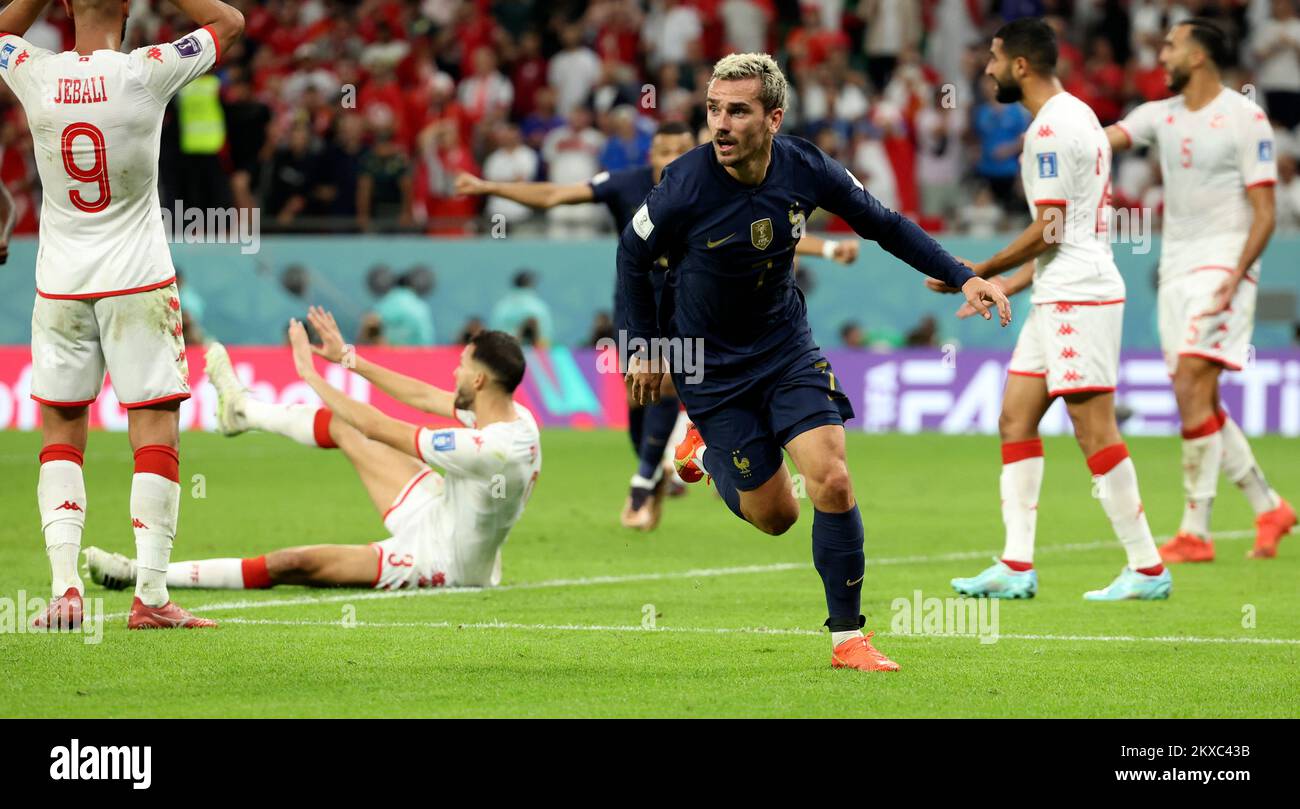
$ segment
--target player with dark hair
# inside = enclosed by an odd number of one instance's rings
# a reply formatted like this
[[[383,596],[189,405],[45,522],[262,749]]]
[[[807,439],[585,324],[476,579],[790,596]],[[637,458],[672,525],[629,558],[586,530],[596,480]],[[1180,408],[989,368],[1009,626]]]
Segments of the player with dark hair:
[[[298,373],[323,400],[324,406],[271,404],[254,399],[240,384],[225,348],[216,342],[206,351],[208,377],[219,393],[218,427],[229,436],[254,428],[278,433],[305,445],[341,449],[356,471],[392,537],[366,545],[318,545],[283,549],[255,557],[172,562],[166,576],[170,587],[252,589],[284,584],[389,588],[497,585],[501,576],[500,551],[536,483],[541,464],[539,433],[532,415],[512,398],[525,373],[525,359],[516,339],[500,331],[483,331],[468,340],[454,373],[455,389],[444,390],[369,362],[347,347],[331,313],[313,306],[307,319],[322,339],[322,346],[310,346],[303,324],[293,321],[288,332]],[[463,429],[422,428],[387,416],[372,406],[355,401],[325,382],[314,369],[313,354],[350,368],[395,399],[423,411],[462,422]],[[94,581],[109,588],[125,586],[135,579],[136,565],[124,556],[89,547],[86,562]]]
[[[879,204],[849,171],[806,140],[778,135],[785,111],[786,79],[770,55],[749,53],[726,56],[715,65],[707,96],[707,118],[712,139],[672,163],[621,235],[618,257],[619,280],[626,303],[631,347],[646,346],[628,361],[633,398],[644,403],[657,398],[665,370],[671,371],[677,390],[695,423],[676,452],[679,473],[690,482],[709,474],[730,510],[767,534],[784,534],[799,517],[799,505],[781,452],[788,450],[804,479],[815,512],[812,530],[814,563],[824,583],[833,646],[832,665],[868,671],[894,671],[899,667],[874,648],[862,631],[861,593],[864,576],[863,527],[847,468],[843,424],[854,412],[808,327],[806,307],[790,267],[812,211],[822,208],[845,219],[863,238],[873,239],[906,263],[962,290],[988,318],[995,303],[1005,326],[1011,316],[1006,299],[992,284],[977,278],[913,223]],[[655,367],[648,347],[698,340],[703,344],[703,368],[689,380],[680,361]],[[657,309],[652,275],[661,256],[669,261],[671,292]]]
[[[1171,592],[1171,577],[1161,562],[1142,507],[1135,468],[1118,429],[1114,400],[1120,353],[1125,286],[1113,259],[1108,233],[1111,152],[1101,125],[1088,105],[1063,90],[1054,70],[1057,52],[1054,31],[1040,19],[1022,18],[999,28],[992,41],[985,73],[996,82],[999,103],[1021,102],[1034,117],[1024,137],[1020,172],[1034,222],[991,259],[970,265],[978,277],[993,278],[1009,295],[1033,286],[1031,314],[1024,323],[1011,359],[999,423],[1002,445],[1001,495],[1006,544],[1001,559],[974,577],[953,579],[952,586],[963,595],[1008,598],[1033,598],[1038,584],[1033,562],[1037,507],[1044,465],[1038,425],[1054,399],[1062,396],[1094,480],[1094,490],[1127,554],[1128,564],[1108,587],[1084,594],[1088,600],[1163,599]],[[995,276],[1019,268],[1010,281]],[[936,282],[927,282],[935,291],[949,291]]]
[[[1244,493],[1256,515],[1256,541],[1249,554],[1252,558],[1274,558],[1280,541],[1298,522],[1294,509],[1268,485],[1243,431],[1220,404],[1219,382],[1223,369],[1240,370],[1248,361],[1262,254],[1275,227],[1276,145],[1268,117],[1254,101],[1222,84],[1220,70],[1231,56],[1227,38],[1213,22],[1194,17],[1170,28],[1159,55],[1173,97],[1141,105],[1106,132],[1114,150],[1149,145],[1158,151],[1165,190],[1163,237],[1159,267],[1158,318],[1161,343],[1180,413],[1185,506],[1177,535],[1159,549],[1166,562],[1208,562],[1215,557],[1209,518],[1221,473]]]

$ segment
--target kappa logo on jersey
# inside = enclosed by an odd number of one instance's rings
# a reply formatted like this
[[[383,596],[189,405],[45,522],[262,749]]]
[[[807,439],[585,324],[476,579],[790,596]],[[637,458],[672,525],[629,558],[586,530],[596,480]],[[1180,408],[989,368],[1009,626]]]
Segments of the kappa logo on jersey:
[[[16,49],[12,43],[6,43],[0,50],[0,68],[8,69],[9,64],[9,59],[11,55]]]
[[[1057,157],[1055,152],[1048,152],[1038,155],[1038,169],[1039,177],[1044,179],[1049,178],[1056,178],[1058,175],[1058,170]]]
[[[1266,162],[1274,160],[1273,147],[1273,140],[1265,140],[1258,143],[1258,160]]]
[[[57,507],[55,510],[83,511],[80,505],[72,501],[65,500],[63,504]]]
[[[455,434],[450,431],[442,431],[433,433],[433,447],[435,451],[451,451],[455,449]]]
[[[19,53],[15,60],[15,67],[19,66],[29,58],[29,52],[25,49]]]
[[[148,49],[146,56],[147,58],[154,59],[161,63],[163,60],[161,51],[157,46],[153,46]]]
[[[189,35],[171,44],[177,51],[181,58],[188,58],[198,55],[202,49],[202,45],[198,38],[193,35]]]
[[[1040,127],[1037,133],[1037,137],[1043,138],[1054,137],[1054,132],[1048,124]]]

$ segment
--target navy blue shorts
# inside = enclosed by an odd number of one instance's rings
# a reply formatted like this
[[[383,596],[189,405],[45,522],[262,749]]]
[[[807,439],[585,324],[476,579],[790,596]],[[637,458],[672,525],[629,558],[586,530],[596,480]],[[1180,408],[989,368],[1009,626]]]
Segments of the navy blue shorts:
[[[675,378],[678,394],[709,449],[710,458],[716,459],[719,454],[730,459],[732,480],[737,489],[747,491],[759,487],[777,473],[784,462],[783,447],[801,433],[824,425],[842,425],[855,415],[848,397],[842,390],[826,358],[816,349],[772,373],[755,378],[742,392],[720,396]]]

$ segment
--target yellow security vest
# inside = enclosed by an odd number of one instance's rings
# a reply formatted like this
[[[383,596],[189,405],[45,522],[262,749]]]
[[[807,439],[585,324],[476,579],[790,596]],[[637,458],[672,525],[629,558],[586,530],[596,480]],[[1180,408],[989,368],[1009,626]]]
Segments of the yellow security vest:
[[[180,149],[183,154],[217,154],[224,144],[226,135],[223,109],[220,98],[220,81],[216,76],[209,74],[197,78],[181,89],[179,96],[179,115]]]

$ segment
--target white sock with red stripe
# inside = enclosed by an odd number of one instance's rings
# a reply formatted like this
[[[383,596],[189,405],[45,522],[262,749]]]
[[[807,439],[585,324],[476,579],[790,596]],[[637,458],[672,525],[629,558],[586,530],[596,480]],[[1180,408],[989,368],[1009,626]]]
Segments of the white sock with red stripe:
[[[1135,571],[1149,575],[1159,574],[1163,567],[1142,505],[1135,468],[1124,443],[1118,443],[1104,448],[1088,458],[1087,463],[1094,477],[1094,489],[1128,557],[1128,566]]]
[[[178,453],[176,449],[163,445],[145,445],[135,451],[135,467],[130,498],[130,507],[137,552],[135,593],[146,606],[163,606],[169,600],[166,581],[171,550],[177,526],[180,496],[178,477]]]
[[[84,594],[84,586],[78,572],[78,562],[85,519],[86,497],[82,465],[82,452],[71,445],[53,444],[45,447],[41,450],[37,495],[47,553],[51,567],[53,597],[61,596],[71,587]]]
[[[1182,431],[1182,455],[1185,508],[1179,530],[1207,540],[1210,536],[1210,515],[1217,488],[1223,453],[1221,428],[1224,422],[1216,414],[1196,428]]]
[[[183,589],[197,588],[216,589],[264,589],[273,586],[267,571],[265,555],[248,559],[232,558],[221,558],[170,563],[165,581],[168,586]]]
[[[314,405],[302,404],[276,404],[264,402],[248,397],[244,405],[244,413],[248,427],[282,435],[300,444],[325,448],[333,448],[337,446],[330,436],[329,429],[332,413],[328,409]]]
[[[1280,497],[1268,484],[1254,456],[1244,432],[1226,412],[1219,411],[1222,422],[1221,437],[1223,450],[1222,473],[1241,490],[1257,515],[1273,510],[1280,505]]]
[[[1037,508],[1044,467],[1042,443],[1040,437],[1024,441],[1004,443],[1002,447],[1003,464],[1000,478],[1001,506],[1005,530],[1005,542],[1002,560],[1016,569],[1025,570],[1032,567],[1035,539]]]

